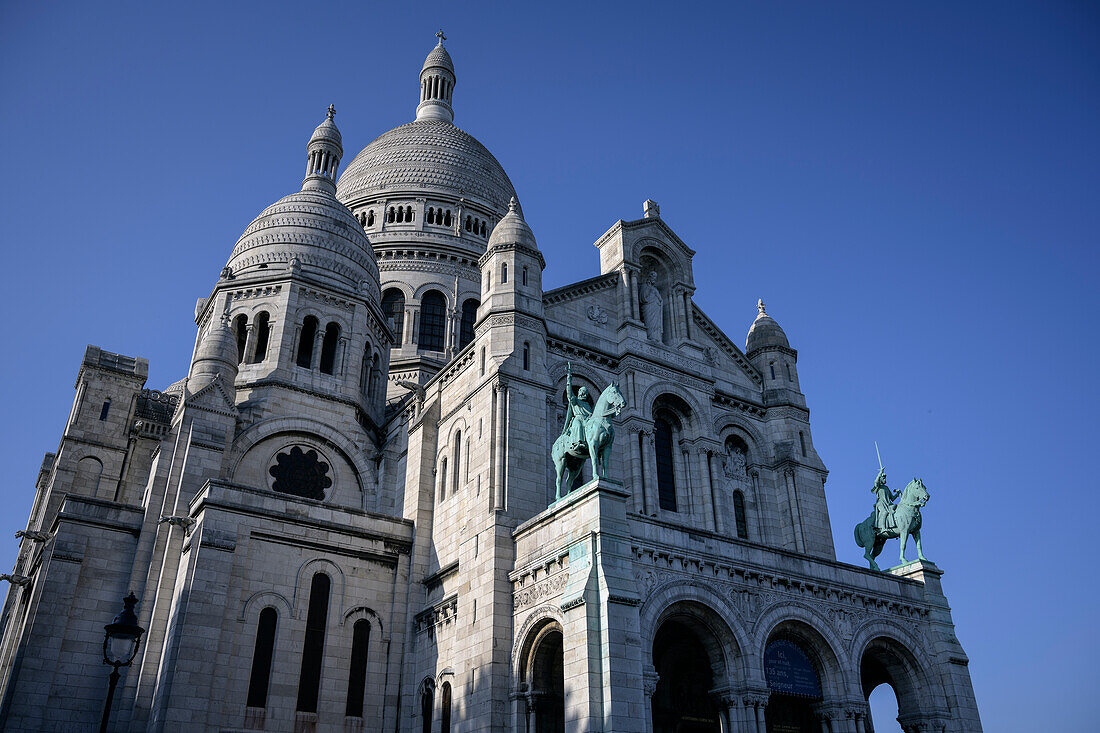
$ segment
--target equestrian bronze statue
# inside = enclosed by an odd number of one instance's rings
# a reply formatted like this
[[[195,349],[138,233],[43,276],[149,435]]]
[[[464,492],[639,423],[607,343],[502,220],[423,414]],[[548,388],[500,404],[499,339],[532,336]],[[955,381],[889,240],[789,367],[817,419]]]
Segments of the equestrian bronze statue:
[[[929,501],[929,494],[920,478],[915,478],[900,492],[894,492],[887,486],[885,469],[881,468],[872,488],[877,498],[876,505],[870,517],[855,526],[854,534],[856,544],[865,550],[864,555],[872,570],[881,570],[875,560],[888,539],[900,538],[900,564],[906,564],[905,552],[908,536],[914,537],[919,560],[927,561],[922,552],[920,529],[922,525],[921,508]],[[896,506],[893,501],[900,498]]]
[[[569,407],[562,433],[555,441],[552,447],[552,457],[555,465],[556,481],[555,502],[561,498],[563,483],[567,493],[580,473],[585,460],[591,458],[593,479],[598,479],[607,473],[609,456],[614,437],[614,430],[610,419],[617,416],[625,406],[625,400],[617,384],[613,382],[603,391],[593,407],[588,408],[589,398],[587,388],[583,386],[574,394],[571,378],[571,365],[567,363],[566,391]]]

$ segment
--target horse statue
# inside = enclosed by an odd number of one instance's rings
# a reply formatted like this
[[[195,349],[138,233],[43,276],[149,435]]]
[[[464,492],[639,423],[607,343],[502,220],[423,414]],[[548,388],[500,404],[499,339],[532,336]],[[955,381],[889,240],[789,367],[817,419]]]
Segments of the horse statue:
[[[580,472],[586,459],[591,459],[593,478],[598,479],[608,471],[608,458],[614,437],[614,430],[610,418],[617,416],[625,406],[625,400],[617,384],[613,382],[601,394],[591,410],[587,407],[587,389],[582,386],[576,395],[573,391],[571,379],[571,365],[567,365],[566,391],[570,409],[562,433],[553,444],[551,454],[555,465],[556,483],[555,501],[561,500],[563,481],[567,494]]]
[[[914,478],[900,494],[899,503],[895,506],[888,503],[890,521],[883,521],[882,507],[877,504],[876,508],[868,518],[855,526],[854,533],[856,544],[865,550],[864,555],[872,570],[881,570],[874,559],[879,555],[888,539],[901,538],[900,555],[901,564],[906,564],[905,552],[907,540],[910,535],[914,538],[919,559],[927,561],[922,552],[920,529],[922,525],[921,507],[925,506],[930,497],[928,492],[920,478]],[[880,472],[880,479],[876,479],[874,491],[878,493],[883,489],[890,494],[885,484],[884,472]],[[879,502],[883,502],[881,492]]]

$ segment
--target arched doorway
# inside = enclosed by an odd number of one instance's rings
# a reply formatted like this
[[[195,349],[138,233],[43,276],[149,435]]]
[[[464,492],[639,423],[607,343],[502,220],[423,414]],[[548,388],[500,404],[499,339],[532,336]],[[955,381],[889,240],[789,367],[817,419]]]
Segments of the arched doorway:
[[[660,626],[654,638],[653,659],[658,678],[657,686],[652,698],[653,733],[720,733],[720,712],[716,701],[710,692],[714,686],[714,675],[711,658],[702,640],[692,627],[672,617]]]
[[[865,725],[866,733],[887,733],[904,729],[899,721],[921,721],[924,717],[921,702],[920,671],[913,654],[896,640],[886,637],[879,637],[870,641],[862,654],[860,664],[860,676],[861,688],[872,715]]]
[[[763,673],[771,693],[764,719],[767,723],[768,733],[818,733],[822,730],[814,710],[822,698],[820,667],[812,657],[812,647],[800,636],[790,631],[782,631],[773,634],[763,654]]]
[[[529,679],[529,691],[527,696],[529,733],[565,733],[564,659],[562,630],[555,624],[549,624],[537,634],[532,644]]]

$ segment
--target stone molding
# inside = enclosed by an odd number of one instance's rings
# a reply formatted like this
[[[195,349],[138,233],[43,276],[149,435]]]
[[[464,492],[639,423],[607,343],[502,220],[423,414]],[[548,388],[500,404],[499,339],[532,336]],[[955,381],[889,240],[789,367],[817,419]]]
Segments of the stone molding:
[[[619,273],[609,273],[584,280],[545,292],[543,296],[544,306],[549,306],[577,299],[587,295],[602,291],[616,288],[620,281]]]

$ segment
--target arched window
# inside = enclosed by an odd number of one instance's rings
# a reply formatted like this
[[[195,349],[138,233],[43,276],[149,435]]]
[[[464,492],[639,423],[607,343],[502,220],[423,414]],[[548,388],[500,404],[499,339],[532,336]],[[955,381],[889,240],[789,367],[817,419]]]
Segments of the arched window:
[[[249,683],[246,702],[246,707],[259,708],[266,708],[277,625],[277,610],[268,606],[260,612],[259,616]]]
[[[367,215],[367,219],[366,223],[368,227],[373,226],[375,222],[375,218],[373,210],[369,210]]]
[[[485,372],[486,362],[486,348],[482,347],[480,355],[480,376],[484,376]]]
[[[262,363],[266,357],[270,335],[270,316],[267,311],[262,311],[257,316],[254,326],[256,333],[255,347],[252,361],[255,363]]]
[[[748,539],[748,533],[744,497],[743,493],[736,489],[733,494],[733,504],[737,537],[741,539]]]
[[[340,336],[340,326],[334,322],[330,322],[326,327],[323,339],[320,360],[320,371],[327,374],[333,374],[335,369],[336,364],[337,348]]]
[[[396,218],[396,213],[395,208],[391,206],[388,210],[387,219],[388,222],[393,223]]]
[[[431,224],[435,224],[435,211],[434,207],[429,207],[426,217],[427,223]]]
[[[312,579],[308,609],[296,710],[303,712],[316,713],[322,667],[331,581],[325,573],[316,573]]]
[[[413,222],[413,208],[410,206],[406,206],[406,214],[405,218],[407,222]]]
[[[525,265],[522,269],[522,279],[521,281],[523,286],[528,286],[528,269]]]
[[[104,422],[107,418],[110,410],[111,404],[111,398],[106,398],[102,405],[99,420]]]
[[[382,376],[380,370],[380,357],[378,353],[374,353],[370,381],[370,385],[368,389],[368,396],[373,397],[377,395]]]
[[[474,330],[479,302],[479,300],[470,298],[463,302],[459,339],[459,349],[461,349],[474,340]]]
[[[84,495],[95,497],[97,495],[103,470],[103,463],[97,458],[93,456],[86,456],[77,461],[76,474],[74,479],[73,488],[79,491]]]
[[[431,290],[422,297],[419,336],[419,344],[421,349],[432,351],[443,351],[445,346],[446,308],[446,302],[444,297],[439,291]]]
[[[502,263],[501,268],[501,283],[504,284],[508,282],[508,267],[507,263]]]
[[[789,382],[793,381],[792,374],[789,362],[785,362],[787,381]]]
[[[396,212],[396,223],[403,223],[405,220],[405,208],[398,205]]]
[[[472,222],[471,217],[467,214],[465,221],[465,229],[468,233],[472,228]]]
[[[800,445],[801,455],[805,457],[807,454],[807,452],[804,434],[801,430],[799,433],[799,441]]]
[[[454,439],[453,458],[452,481],[452,495],[457,494],[459,487],[462,456],[462,435],[461,431],[457,431]]]
[[[486,224],[487,223],[483,222],[481,224],[481,228],[480,233],[482,237],[486,237]]]
[[[370,623],[364,619],[358,619],[353,626],[351,659],[349,672],[346,708],[346,717],[363,717],[364,700],[367,676],[368,651],[370,634]]]
[[[432,727],[434,707],[434,693],[432,687],[428,684],[422,684],[421,701],[422,729],[422,733],[432,733]]]
[[[448,460],[447,457],[443,457],[441,461],[439,485],[438,500],[440,502],[444,501],[446,497]]]
[[[369,342],[365,346],[361,364],[360,379],[360,391],[363,396],[369,396],[371,388],[371,348]]]
[[[395,346],[400,346],[403,340],[403,326],[405,306],[404,294],[396,288],[386,289],[382,299],[382,309],[394,334],[396,341]]]
[[[665,418],[659,415],[654,422],[654,437],[659,507],[663,510],[677,512],[677,506],[673,462],[673,425]]]
[[[443,682],[441,689],[441,722],[440,733],[450,733],[451,713],[451,684],[448,682]]]
[[[770,375],[773,380],[776,378],[774,362],[770,362],[772,363],[769,363]]]
[[[523,351],[522,355],[523,359],[523,370],[527,371],[530,367],[530,346],[529,342],[525,342],[523,346]]]
[[[316,317],[310,315],[305,317],[300,334],[296,363],[299,367],[310,368],[312,363],[314,344],[319,323]]]
[[[241,314],[234,319],[233,329],[236,339],[238,363],[244,362],[247,337],[247,315]]]
[[[451,212],[448,208],[445,212],[443,224],[449,227],[452,223],[452,219]]]

